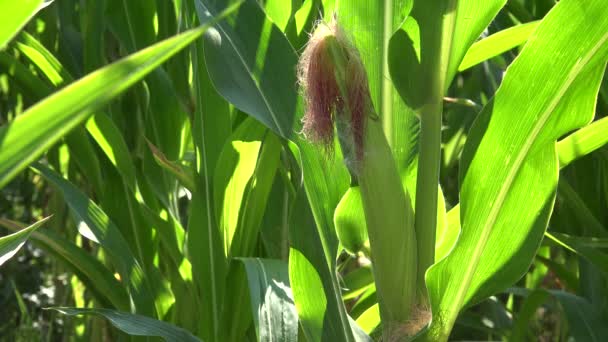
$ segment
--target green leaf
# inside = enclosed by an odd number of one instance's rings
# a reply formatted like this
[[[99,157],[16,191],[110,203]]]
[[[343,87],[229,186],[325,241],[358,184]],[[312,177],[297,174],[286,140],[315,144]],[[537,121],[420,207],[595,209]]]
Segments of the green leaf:
[[[73,81],[73,78],[52,53],[45,48],[41,43],[32,36],[26,32],[22,32],[19,37],[16,43],[16,49],[22,53],[24,57],[28,58],[33,65],[39,69],[41,74],[44,75],[55,88],[61,87],[64,83]],[[91,143],[84,130],[79,127],[69,134],[66,135],[66,143],[70,150],[72,158],[93,185],[97,194],[102,195],[103,191],[102,181],[99,161]],[[45,97],[53,92],[52,88],[41,82],[40,86],[32,89],[39,98]]]
[[[309,341],[353,341],[352,329],[341,296],[340,286],[337,276],[336,262],[338,242],[333,225],[333,214],[342,195],[348,187],[348,173],[341,160],[337,146],[335,159],[325,159],[320,150],[303,140],[298,140],[298,146],[290,142],[290,148],[302,170],[304,187],[297,192],[294,208],[290,221],[290,241],[289,274],[296,305],[305,335]]]
[[[17,50],[19,51],[34,64],[49,81],[53,85],[57,87],[62,85],[66,82],[71,82],[73,79],[67,70],[66,70],[52,53],[46,49],[46,47],[27,32],[22,32],[19,37],[15,45]]]
[[[224,297],[228,264],[222,246],[222,240],[217,226],[213,221],[212,199],[206,197],[205,192],[200,191],[193,194],[188,221],[188,256],[193,268],[194,281],[198,285],[201,302],[201,333],[204,339],[216,340],[219,333],[221,316],[221,304]]]
[[[214,209],[214,199],[213,178],[218,158],[225,143],[231,132],[231,121],[229,104],[219,95],[212,85],[206,66],[203,48],[203,41],[199,40],[191,46],[193,77],[198,82],[193,82],[193,91],[195,102],[191,132],[195,148],[196,161],[196,192],[192,193],[187,233],[187,256],[191,263],[194,281],[197,286],[200,299],[199,308],[201,315],[199,321],[199,334],[203,339],[212,341],[219,339],[221,315],[221,304],[224,298],[227,264]],[[194,13],[194,1],[184,3],[189,13]]]
[[[563,291],[548,291],[558,299],[565,313],[569,323],[570,331],[570,335],[577,341],[589,341],[598,342],[608,340],[608,327],[604,315],[596,310],[593,305],[583,298]]]
[[[291,137],[297,103],[296,74],[297,54],[279,28],[268,19],[255,1],[246,1],[235,16],[219,24],[205,35],[205,58],[210,77],[218,92],[237,108],[254,117],[280,136],[287,138]],[[216,12],[233,1],[227,0],[216,1],[202,0],[194,0],[200,23],[207,23]]]
[[[288,265],[284,261],[278,260],[254,258],[241,258],[237,260],[243,263],[247,274],[250,294],[251,305],[258,341],[298,341],[298,318],[289,282]]]
[[[529,37],[539,25],[540,21],[536,21],[510,27],[504,30],[498,32],[488,37],[476,42],[471,46],[462,60],[458,69],[459,72],[463,71],[500,54],[525,43]]]
[[[460,233],[460,213],[459,206],[456,206],[445,214],[445,224],[438,224],[437,237],[435,251],[435,260],[440,260],[449,254],[457,240]]]
[[[87,130],[91,135],[110,161],[116,168],[122,177],[126,185],[133,190],[136,186],[136,175],[134,166],[126,143],[118,128],[110,118],[105,113],[97,113],[86,122],[86,126]]]
[[[362,313],[357,319],[356,322],[367,334],[371,334],[375,330],[381,325],[380,312],[378,304],[375,304]]]
[[[10,0],[2,0],[0,3],[0,22],[2,22],[2,28],[0,28],[0,49],[4,49],[6,45],[20,30],[38,11],[43,3],[43,0],[25,0],[17,2]]]
[[[573,161],[582,157],[598,149],[608,143],[608,134],[605,133],[608,131],[608,117],[604,117],[576,131],[558,142],[557,146],[560,168],[562,168],[568,165]]]
[[[446,13],[447,15],[443,21],[442,48],[443,61],[448,63],[445,78],[444,89],[447,89],[458,71],[458,68],[469,49],[506,3],[506,0],[493,0],[480,2],[476,0],[457,1],[451,0],[446,7]],[[419,12],[426,17],[425,21],[436,13],[430,12]],[[431,4],[427,2],[424,2],[426,7]],[[424,45],[421,50],[424,51]]]
[[[298,1],[294,0],[257,0],[263,5],[265,13],[272,21],[281,31],[285,31],[285,29],[295,13],[297,9]]]
[[[64,88],[32,107],[13,121],[0,128],[0,142],[2,149],[0,156],[0,188],[2,187],[29,164],[39,158],[41,154],[72,129],[84,121],[96,110],[110,101],[182,49],[202,35],[214,22],[210,22],[206,25],[186,32],[158,43],[90,74]],[[237,6],[233,6],[218,16],[219,20]]]
[[[265,207],[266,202],[278,164],[281,146],[277,138],[264,127],[253,119],[248,118],[239,127],[228,140],[218,160],[214,178],[215,198],[216,215],[224,238],[224,247],[226,255],[231,257],[244,256],[249,256],[253,253],[264,212],[261,208]]]
[[[113,263],[124,282],[128,284],[132,298],[138,313],[154,314],[153,298],[151,292],[151,287],[138,261],[134,256],[120,231],[103,211],[73,185],[46,167],[38,164],[33,168],[42,175],[60,191],[71,210],[80,234],[94,242],[99,243]]]
[[[104,309],[92,309],[61,307],[51,307],[50,310],[54,310],[63,314],[71,316],[82,315],[94,315],[103,317],[110,321],[111,324],[120,330],[130,335],[139,336],[154,336],[163,338],[166,342],[200,342],[201,340],[197,338],[189,332],[171,324],[144,316],[114,310]]]
[[[49,216],[15,233],[6,236],[0,237],[0,266],[14,256],[24,244],[29,237],[32,233],[49,219]]]
[[[608,254],[602,252],[598,249],[597,242],[598,239],[592,238],[576,237],[558,233],[552,233],[546,232],[545,236],[557,245],[562,247],[586,259],[594,265],[608,277]]]
[[[430,269],[426,277],[434,315],[430,330],[430,338],[445,340],[460,309],[515,282],[526,272],[542,238],[553,203],[557,182],[558,170],[554,141],[565,133],[590,121],[593,115],[596,95],[600,83],[606,55],[605,43],[608,38],[608,18],[598,14],[608,10],[608,4],[600,0],[590,1],[583,6],[579,2],[566,0],[559,2],[543,21],[528,42],[520,55],[510,67],[492,102],[485,107],[472,128],[464,150],[461,165],[461,212],[462,232],[456,245],[449,255]],[[512,113],[518,113],[518,119],[514,130]],[[533,184],[535,192],[528,190]],[[555,57],[547,60],[547,54]]]

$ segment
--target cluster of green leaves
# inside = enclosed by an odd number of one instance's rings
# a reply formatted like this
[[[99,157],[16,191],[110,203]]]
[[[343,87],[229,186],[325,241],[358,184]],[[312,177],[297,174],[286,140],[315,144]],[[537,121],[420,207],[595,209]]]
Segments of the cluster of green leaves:
[[[335,16],[361,53],[374,103],[399,173],[415,210],[418,285],[427,301],[401,330],[421,340],[504,338],[518,341],[545,334],[556,340],[605,340],[608,314],[608,215],[607,119],[598,114],[608,110],[608,86],[602,84],[608,53],[608,4],[603,0],[540,0],[378,1],[292,0],[56,1],[29,0],[20,2],[0,1],[0,125],[0,188],[24,173],[48,199],[42,212],[51,215],[27,227],[8,212],[0,220],[13,234],[0,238],[0,265],[10,259],[28,238],[71,272],[72,296],[54,309],[64,315],[101,315],[118,330],[99,320],[84,319],[66,334],[89,341],[101,340],[103,335],[157,336],[169,341],[370,341],[383,332],[374,277],[391,278],[390,272],[373,273],[369,265],[363,209],[337,147],[331,155],[299,135],[304,108],[295,82],[298,57],[316,20]],[[336,224],[348,226],[338,240]],[[375,253],[402,255],[388,248]]]

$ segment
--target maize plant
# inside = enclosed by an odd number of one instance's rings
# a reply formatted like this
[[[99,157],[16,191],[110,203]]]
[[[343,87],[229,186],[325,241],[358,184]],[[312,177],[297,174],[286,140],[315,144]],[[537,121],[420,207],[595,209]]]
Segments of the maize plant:
[[[603,341],[608,339],[608,118],[608,84],[603,80],[608,60],[608,2],[601,0],[160,0],[0,1],[0,221],[1,341],[440,341],[457,340],[560,341]]]

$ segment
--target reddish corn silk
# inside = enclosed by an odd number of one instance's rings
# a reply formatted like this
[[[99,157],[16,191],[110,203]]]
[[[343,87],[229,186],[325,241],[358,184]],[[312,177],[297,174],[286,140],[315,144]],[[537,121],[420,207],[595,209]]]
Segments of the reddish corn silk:
[[[303,121],[303,131],[306,137],[312,141],[321,143],[325,145],[330,145],[333,140],[334,129],[333,115],[340,98],[340,91],[336,81],[331,59],[325,46],[326,41],[322,40],[313,45],[309,45],[309,53],[307,61],[307,65],[303,65],[305,76],[304,83],[306,106],[306,111]]]
[[[349,42],[334,20],[328,24],[320,23],[315,30],[300,60],[298,70],[299,81],[305,101],[306,110],[303,120],[303,135],[312,142],[323,144],[330,151],[333,145],[335,119],[345,124],[338,127],[346,132],[339,132],[342,137],[347,137],[348,143],[353,144],[357,160],[361,161],[363,154],[365,116],[369,110],[373,111],[365,70],[355,49]],[[336,67],[330,53],[327,40],[330,36],[334,38],[344,53],[346,59],[343,72],[345,76],[344,95],[341,91],[336,79]]]

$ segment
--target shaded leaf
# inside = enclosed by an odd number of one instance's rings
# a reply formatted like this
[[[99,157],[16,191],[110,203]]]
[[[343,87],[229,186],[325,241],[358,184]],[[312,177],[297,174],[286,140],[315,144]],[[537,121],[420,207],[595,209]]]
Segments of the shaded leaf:
[[[139,336],[152,336],[161,337],[168,342],[200,342],[201,340],[197,338],[189,332],[183,329],[168,323],[147,317],[114,310],[104,309],[90,309],[62,307],[53,307],[49,310],[54,310],[63,314],[72,316],[81,315],[92,315],[101,316],[109,320],[112,325],[124,332],[130,335]]]
[[[239,258],[238,261],[242,262],[246,270],[249,286],[251,305],[258,341],[298,341],[298,318],[289,282],[288,265],[284,261],[278,260],[254,258]]]

